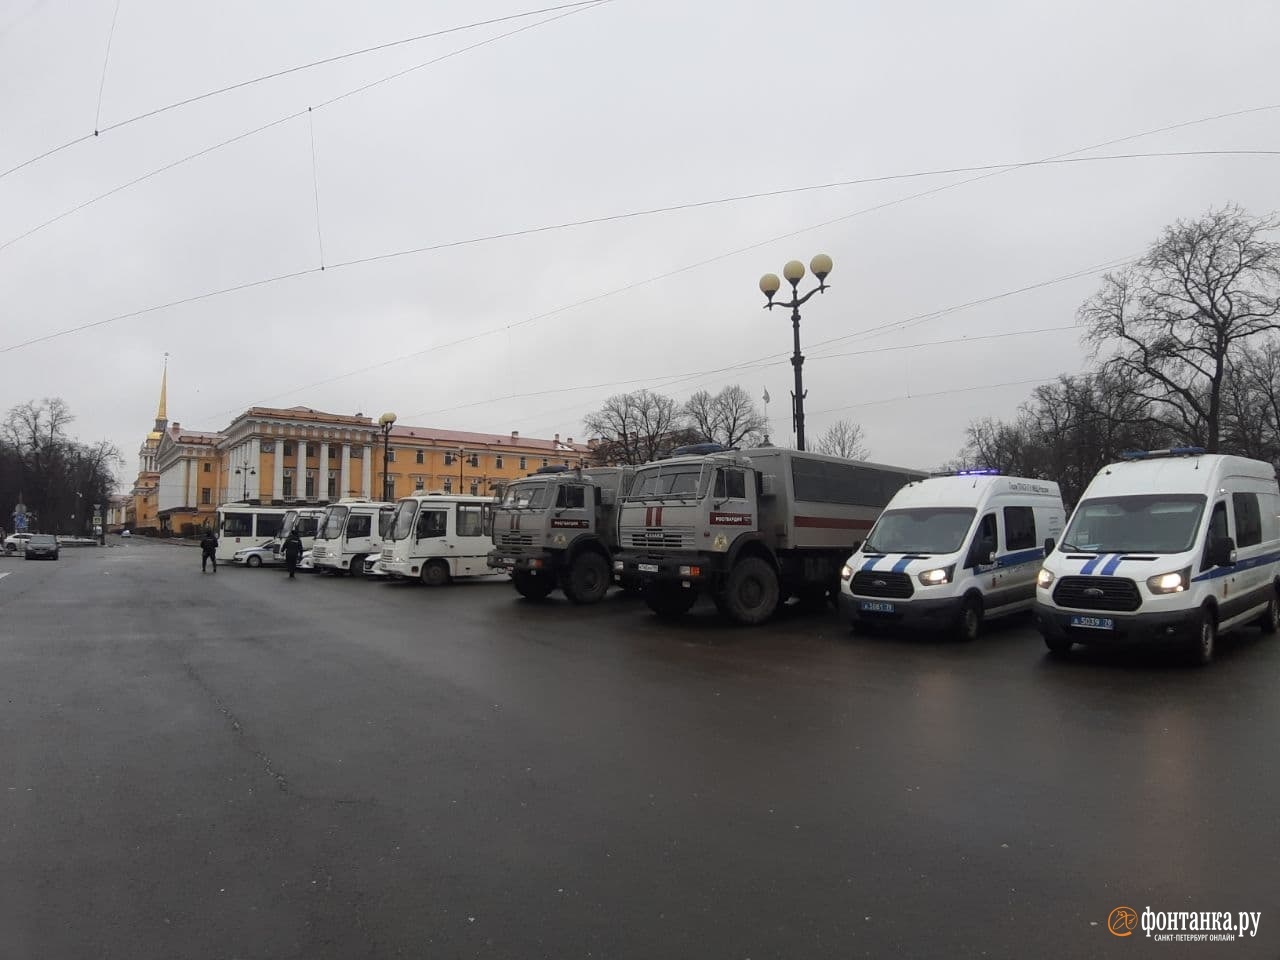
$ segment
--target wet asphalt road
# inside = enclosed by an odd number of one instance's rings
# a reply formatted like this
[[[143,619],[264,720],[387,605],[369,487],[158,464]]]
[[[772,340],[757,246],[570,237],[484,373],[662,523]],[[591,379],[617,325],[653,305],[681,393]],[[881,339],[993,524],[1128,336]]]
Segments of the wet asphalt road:
[[[468,583],[441,590],[233,569],[201,576],[196,550],[138,541],[109,549],[67,550],[57,564],[0,559],[0,700],[4,759],[0,772],[0,952],[4,958],[777,957],[1280,956],[1280,765],[1275,761],[1280,645],[1251,630],[1202,671],[1158,655],[1082,655],[1054,662],[1025,621],[999,628],[971,647],[931,638],[851,637],[834,615],[791,615],[753,632],[722,625],[709,608],[672,628],[619,594],[594,609],[522,602],[505,583]],[[1258,938],[1230,945],[1118,940],[1106,932],[1107,913],[1120,904],[1142,909],[1263,911]]]

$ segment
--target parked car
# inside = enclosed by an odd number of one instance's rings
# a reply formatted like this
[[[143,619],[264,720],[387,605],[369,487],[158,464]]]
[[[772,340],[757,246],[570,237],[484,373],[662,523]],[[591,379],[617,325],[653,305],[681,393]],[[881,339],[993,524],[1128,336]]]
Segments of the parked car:
[[[16,533],[6,538],[3,543],[4,552],[9,555],[13,555],[24,548],[26,543],[32,536],[32,534],[26,533]]]
[[[275,559],[275,551],[278,545],[278,541],[273,539],[255,547],[243,549],[235,552],[232,558],[233,563],[257,568],[266,565],[279,565],[280,561]]]
[[[375,577],[384,578],[389,576],[381,565],[381,554],[377,554],[367,556],[364,561],[362,573],[366,577]]]
[[[59,560],[59,545],[55,536],[48,534],[37,534],[29,537],[26,541],[24,549],[24,556],[25,560],[40,559],[46,559]]]

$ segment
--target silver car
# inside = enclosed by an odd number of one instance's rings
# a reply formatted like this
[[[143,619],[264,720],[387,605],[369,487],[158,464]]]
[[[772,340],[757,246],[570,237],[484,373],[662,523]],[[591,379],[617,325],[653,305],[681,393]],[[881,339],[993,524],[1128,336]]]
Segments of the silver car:
[[[46,559],[59,560],[59,545],[55,536],[47,534],[36,534],[27,539],[24,549],[24,556],[25,560],[40,559]]]
[[[275,559],[275,551],[278,545],[278,540],[270,540],[258,546],[239,550],[232,556],[232,563],[256,568],[266,565],[279,565],[282,561]]]

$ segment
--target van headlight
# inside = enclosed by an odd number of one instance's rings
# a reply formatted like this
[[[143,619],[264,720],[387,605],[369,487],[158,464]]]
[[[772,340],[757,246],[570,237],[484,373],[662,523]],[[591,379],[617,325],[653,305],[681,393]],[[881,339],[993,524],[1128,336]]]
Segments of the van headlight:
[[[840,576],[842,581],[849,581],[853,574],[852,568],[846,563],[841,569]]]
[[[1037,574],[1037,586],[1042,589],[1046,589],[1055,581],[1055,574],[1046,568],[1042,567]]]
[[[946,584],[951,581],[954,570],[954,564],[945,568],[938,568],[925,571],[918,574],[918,580],[923,586],[942,585]]]
[[[1154,594],[1170,594],[1184,591],[1188,588],[1190,580],[1190,566],[1182,570],[1153,576],[1147,580],[1148,589]]]

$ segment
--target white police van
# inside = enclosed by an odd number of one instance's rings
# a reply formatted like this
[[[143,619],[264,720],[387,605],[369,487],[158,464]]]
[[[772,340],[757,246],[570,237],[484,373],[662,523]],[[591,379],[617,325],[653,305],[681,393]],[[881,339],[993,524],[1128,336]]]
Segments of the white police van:
[[[1280,489],[1272,464],[1235,456],[1207,454],[1197,447],[1125,454],[1125,461],[1105,466],[1090,483],[1057,547],[1050,551],[1038,576],[1036,621],[1050,651],[1065,654],[1075,644],[1119,644],[1149,641],[1184,644],[1201,664],[1212,660],[1218,634],[1256,622],[1268,633],[1280,629],[1280,516]]]
[[[987,469],[916,480],[901,488],[889,502],[869,534],[842,571],[840,605],[854,627],[877,623],[957,630],[962,639],[976,639],[984,620],[1030,609],[1034,601],[1037,576],[1046,541],[1061,535],[1065,515],[1058,484],[1044,480],[1001,476]]]

